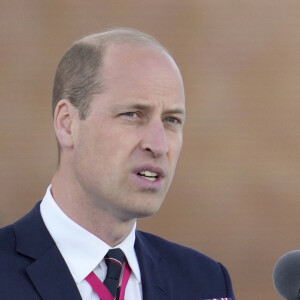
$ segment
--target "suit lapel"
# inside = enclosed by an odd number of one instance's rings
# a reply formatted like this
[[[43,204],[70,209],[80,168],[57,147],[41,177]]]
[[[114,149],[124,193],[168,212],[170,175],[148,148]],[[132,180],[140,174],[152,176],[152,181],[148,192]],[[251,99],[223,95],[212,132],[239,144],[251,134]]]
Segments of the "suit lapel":
[[[25,256],[32,258],[34,262],[26,267],[26,271],[33,285],[40,295],[43,300],[48,300],[52,299],[61,300],[69,299],[76,300],[81,300],[81,297],[71,274],[63,258],[44,224],[44,223],[40,214],[40,204],[38,204],[30,213],[14,224],[14,229],[16,237],[16,251]]]
[[[45,300],[50,300],[54,299],[59,300],[72,299],[81,299],[76,285],[65,263],[56,246],[52,246],[43,256],[39,258],[26,269],[27,272],[33,284],[36,288],[41,296]]]
[[[136,236],[135,248],[139,263],[141,274],[143,297],[144,300],[152,299],[161,300],[165,300],[169,299],[170,295],[166,284],[167,280],[164,278],[164,274],[161,269],[159,265],[159,254],[157,250],[153,246],[143,235],[141,232],[137,231]]]

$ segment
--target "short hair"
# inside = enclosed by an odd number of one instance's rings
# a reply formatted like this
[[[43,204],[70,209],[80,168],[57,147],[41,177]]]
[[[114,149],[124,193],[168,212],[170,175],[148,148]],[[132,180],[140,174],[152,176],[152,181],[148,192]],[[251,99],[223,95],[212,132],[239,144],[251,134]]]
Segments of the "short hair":
[[[128,28],[117,28],[108,31],[87,36],[73,44],[64,54],[57,68],[54,82],[52,100],[52,109],[53,115],[58,102],[63,99],[67,99],[78,109],[80,119],[85,119],[89,111],[90,103],[94,95],[102,92],[104,88],[101,79],[101,72],[103,65],[106,50],[112,45],[121,44],[148,46],[156,47],[164,52],[169,53],[166,48],[161,45],[157,40],[149,35],[134,29]]]

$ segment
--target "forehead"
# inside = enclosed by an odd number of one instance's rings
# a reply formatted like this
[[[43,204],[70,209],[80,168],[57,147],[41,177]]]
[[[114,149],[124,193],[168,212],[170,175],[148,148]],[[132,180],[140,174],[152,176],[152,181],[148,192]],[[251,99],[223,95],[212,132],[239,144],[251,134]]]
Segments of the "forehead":
[[[175,62],[166,52],[155,46],[146,46],[121,44],[123,45],[113,45],[109,47],[104,58],[104,64],[102,70],[102,78],[104,85],[104,89],[111,92],[117,92],[115,89],[125,91],[127,95],[140,93],[143,98],[151,97],[152,100],[155,97],[166,96],[174,101],[184,105],[184,91],[182,78],[179,70]]]

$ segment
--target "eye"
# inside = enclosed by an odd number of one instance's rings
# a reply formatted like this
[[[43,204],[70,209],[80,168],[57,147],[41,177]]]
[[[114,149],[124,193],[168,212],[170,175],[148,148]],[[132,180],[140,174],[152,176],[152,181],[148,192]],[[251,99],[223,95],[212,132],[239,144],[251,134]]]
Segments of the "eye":
[[[165,120],[165,122],[169,122],[168,123],[181,125],[182,123],[183,122],[179,119],[174,117],[166,117]]]
[[[127,112],[120,114],[125,117],[131,118],[135,118],[139,116],[138,115],[136,112]]]

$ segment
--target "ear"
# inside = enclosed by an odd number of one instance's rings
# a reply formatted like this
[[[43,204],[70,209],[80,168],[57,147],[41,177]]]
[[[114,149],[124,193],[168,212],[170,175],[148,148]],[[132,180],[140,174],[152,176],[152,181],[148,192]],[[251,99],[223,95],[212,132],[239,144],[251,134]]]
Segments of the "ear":
[[[56,136],[61,148],[72,148],[74,144],[74,136],[76,128],[77,121],[79,120],[78,110],[71,104],[69,100],[65,99],[61,99],[56,106],[54,114],[54,128]]]

